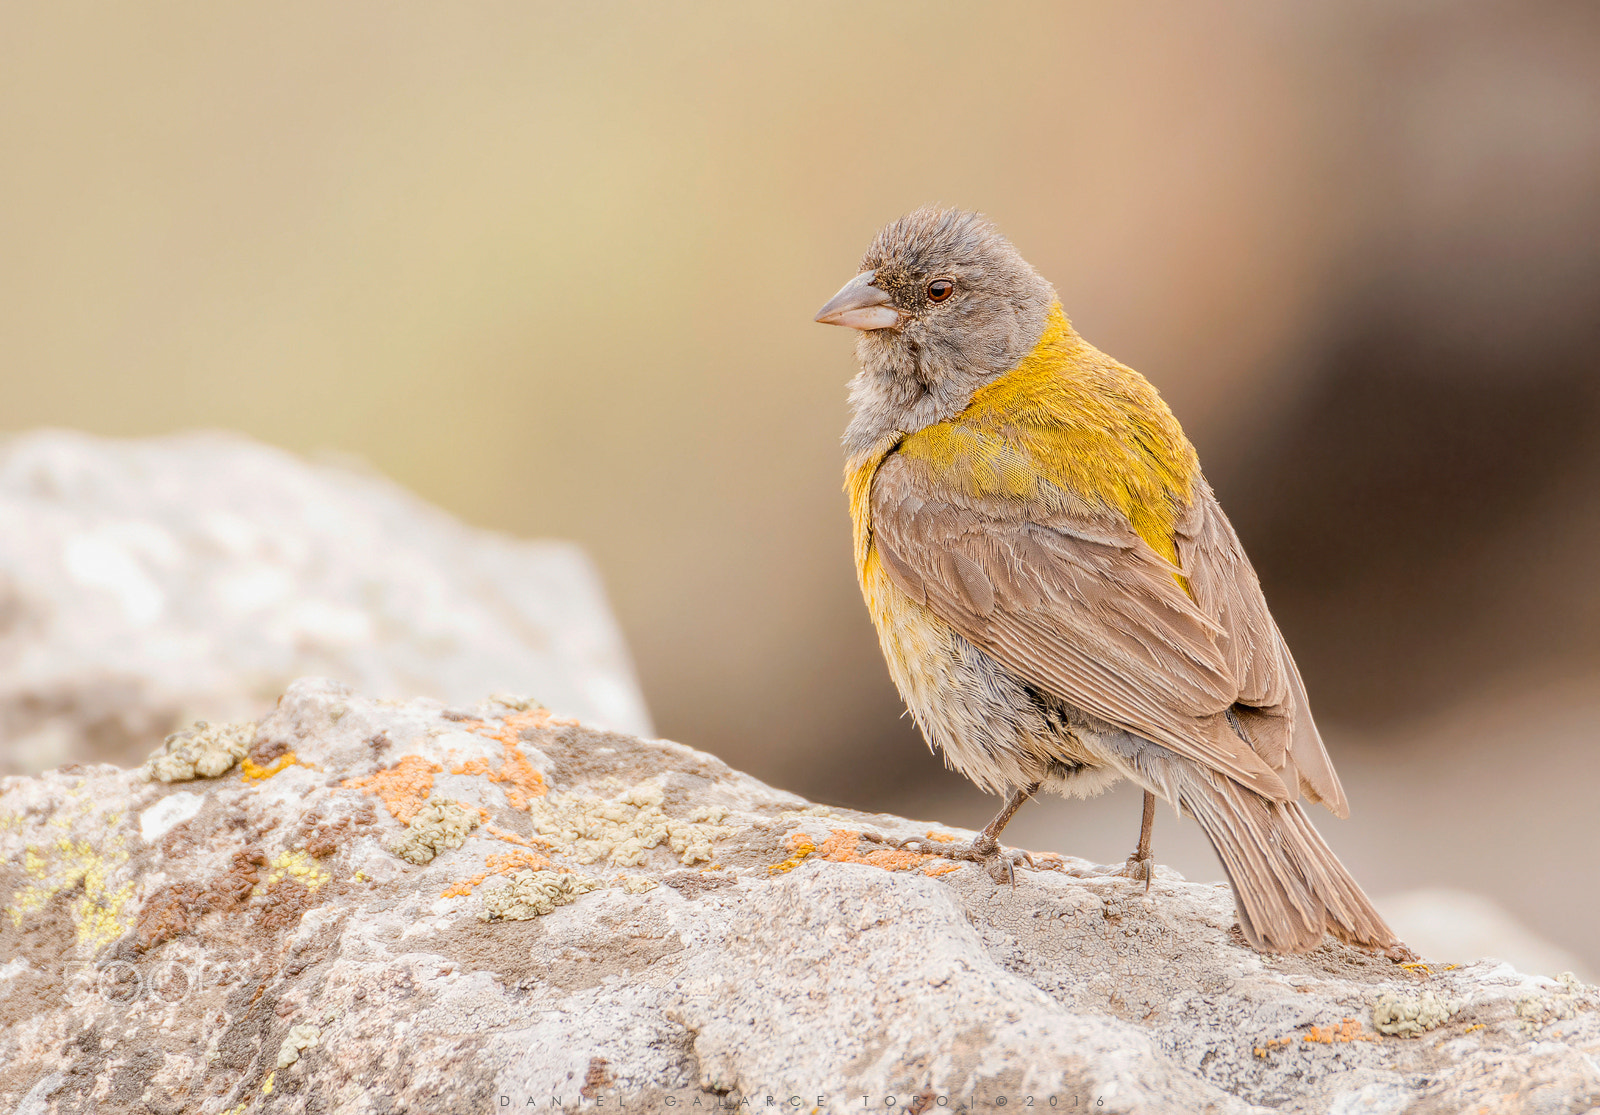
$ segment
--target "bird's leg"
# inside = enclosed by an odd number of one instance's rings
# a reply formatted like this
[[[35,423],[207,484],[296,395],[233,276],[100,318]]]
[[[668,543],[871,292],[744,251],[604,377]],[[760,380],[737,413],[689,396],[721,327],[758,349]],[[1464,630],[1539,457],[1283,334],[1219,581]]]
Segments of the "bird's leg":
[[[1144,793],[1141,829],[1137,847],[1127,860],[1123,873],[1134,880],[1142,879],[1148,892],[1154,873],[1154,866],[1151,844],[1156,802],[1155,795],[1147,789]]]
[[[1039,782],[1015,789],[999,812],[969,845],[956,845],[933,842],[923,838],[915,838],[902,842],[901,847],[917,844],[922,850],[944,858],[974,861],[983,864],[995,880],[1015,883],[1015,867],[1020,864],[1032,867],[1033,863],[1027,852],[1019,850],[1008,852],[1001,848],[998,837],[1023,803],[1037,791]]]

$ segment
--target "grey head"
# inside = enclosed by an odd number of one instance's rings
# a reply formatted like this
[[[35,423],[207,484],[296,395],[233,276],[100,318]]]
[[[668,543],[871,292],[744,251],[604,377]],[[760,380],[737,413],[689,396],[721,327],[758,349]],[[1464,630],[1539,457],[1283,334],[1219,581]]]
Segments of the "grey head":
[[[1037,345],[1056,295],[1053,289],[981,214],[925,206],[881,229],[860,262],[860,273],[818,312],[816,321],[859,329],[857,352],[860,370],[851,385],[852,420],[844,438],[850,454],[872,447],[887,435],[910,433],[958,414],[980,387],[1015,367]]]

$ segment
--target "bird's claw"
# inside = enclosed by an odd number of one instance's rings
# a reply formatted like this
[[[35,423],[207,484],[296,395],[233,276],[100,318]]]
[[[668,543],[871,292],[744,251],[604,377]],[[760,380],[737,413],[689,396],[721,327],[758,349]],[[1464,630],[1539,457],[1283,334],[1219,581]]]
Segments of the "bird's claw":
[[[1032,869],[1037,869],[1029,853],[1020,849],[997,849],[995,853],[980,861],[993,879],[997,882],[1006,882],[1015,887],[1016,881],[1016,867],[1022,866]]]
[[[1145,885],[1145,891],[1149,891],[1153,880],[1155,869],[1155,864],[1152,856],[1141,857],[1137,851],[1130,855],[1123,868],[1121,874],[1135,882],[1142,880]]]

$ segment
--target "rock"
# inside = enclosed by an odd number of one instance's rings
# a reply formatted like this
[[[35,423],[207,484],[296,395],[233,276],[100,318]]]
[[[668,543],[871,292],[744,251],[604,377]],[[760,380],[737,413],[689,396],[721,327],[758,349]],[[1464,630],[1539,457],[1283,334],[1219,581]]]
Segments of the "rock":
[[[618,730],[650,735],[650,723],[622,642],[593,569],[578,548],[563,543],[522,541],[467,527],[381,477],[300,458],[232,434],[206,433],[123,441],[49,430],[15,438],[0,448],[0,772],[33,772],[70,761],[135,761],[180,723],[255,720],[294,677],[321,673],[385,698],[424,695],[466,705],[495,690],[529,694],[556,711]]]
[[[251,754],[219,777],[171,784],[103,765],[0,780],[0,958],[0,1107],[30,1111],[411,1111],[744,1109],[1215,1112],[1583,1111],[1600,1101],[1600,995],[1575,981],[1524,977],[1504,963],[1404,967],[1330,941],[1306,957],[1261,957],[1239,942],[1227,887],[1193,884],[1162,868],[1149,893],[1103,866],[1041,853],[1013,886],[996,885],[980,867],[898,849],[870,837],[971,837],[902,818],[829,809],[777,790],[681,744],[623,736],[493,700],[462,711],[431,700],[373,701],[330,681],[300,680],[257,727]],[[395,854],[421,828],[434,833],[425,864]]]

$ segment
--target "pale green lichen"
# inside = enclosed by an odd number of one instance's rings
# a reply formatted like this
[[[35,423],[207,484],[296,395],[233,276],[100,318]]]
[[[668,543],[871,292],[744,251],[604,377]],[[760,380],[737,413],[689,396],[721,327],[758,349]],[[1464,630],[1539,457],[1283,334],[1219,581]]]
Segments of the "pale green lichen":
[[[630,875],[624,875],[614,881],[613,885],[619,887],[627,893],[632,894],[640,894],[656,888],[658,884],[653,880],[644,876]]]
[[[506,885],[483,892],[483,907],[478,914],[479,919],[529,920],[547,914],[560,906],[572,903],[581,895],[600,888],[603,884],[600,880],[564,871],[541,870],[519,872],[509,877]]]
[[[1522,1029],[1527,1033],[1532,1034],[1549,1023],[1577,1017],[1577,996],[1583,986],[1572,972],[1563,972],[1556,979],[1561,990],[1547,994],[1536,993],[1523,996],[1516,1001],[1515,1009]]]
[[[459,847],[464,843],[467,834],[480,824],[478,811],[455,801],[443,800],[428,803],[411,820],[403,836],[389,846],[394,854],[415,864],[428,864],[441,852]]]
[[[720,807],[701,807],[682,818],[669,816],[663,809],[664,791],[658,783],[645,782],[623,790],[608,799],[574,793],[556,794],[531,802],[530,814],[536,832],[550,839],[557,850],[584,864],[604,862],[614,866],[639,866],[645,864],[647,852],[661,845],[669,847],[685,865],[712,860],[713,840],[733,834],[733,829],[718,825],[728,813]]]
[[[286,1068],[298,1061],[302,1051],[318,1044],[320,1037],[320,1028],[309,1024],[300,1024],[292,1027],[280,1046],[276,1064],[278,1070]]]
[[[1380,995],[1372,1007],[1374,1029],[1379,1033],[1391,1036],[1418,1036],[1434,1029],[1448,1021],[1462,1008],[1459,1000],[1441,1000],[1431,991],[1425,989],[1415,996],[1386,992]]]
[[[192,727],[167,736],[161,748],[151,754],[140,769],[140,776],[146,781],[174,782],[217,777],[227,772],[235,763],[244,758],[256,737],[256,724],[250,723],[211,725],[204,721],[197,721]]]

